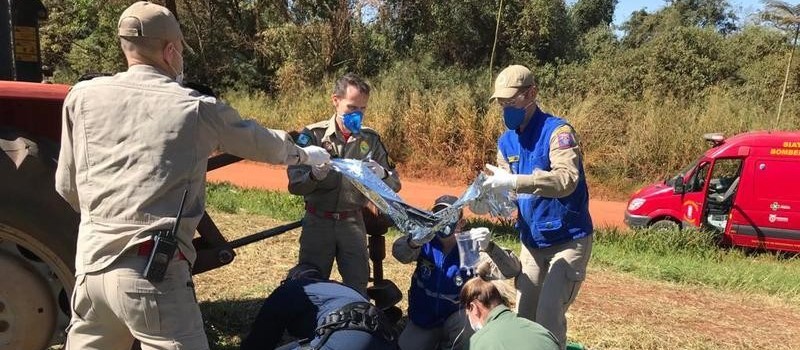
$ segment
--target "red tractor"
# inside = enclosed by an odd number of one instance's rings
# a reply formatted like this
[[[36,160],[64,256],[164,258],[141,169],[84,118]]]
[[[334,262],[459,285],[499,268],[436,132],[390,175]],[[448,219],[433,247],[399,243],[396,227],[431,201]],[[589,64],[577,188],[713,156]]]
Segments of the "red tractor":
[[[46,8],[37,0],[0,0],[0,98],[0,349],[44,349],[54,344],[63,343],[70,316],[70,297],[74,284],[74,262],[79,220],[79,215],[55,192],[54,177],[60,145],[62,103],[69,89],[68,85],[44,83],[39,46],[39,22],[47,17]],[[201,273],[230,263],[235,257],[235,248],[286,232],[300,226],[299,221],[260,232],[232,241],[224,238],[207,213],[200,222],[194,244],[198,254],[192,273]],[[400,310],[393,306],[403,297],[396,286],[382,277],[381,261],[385,255],[383,234],[391,223],[372,215],[373,220],[367,220],[375,284],[368,290],[375,303],[396,318]],[[211,170],[239,161],[238,157],[222,153],[209,159],[207,170]],[[167,5],[174,11],[174,1],[167,1]]]

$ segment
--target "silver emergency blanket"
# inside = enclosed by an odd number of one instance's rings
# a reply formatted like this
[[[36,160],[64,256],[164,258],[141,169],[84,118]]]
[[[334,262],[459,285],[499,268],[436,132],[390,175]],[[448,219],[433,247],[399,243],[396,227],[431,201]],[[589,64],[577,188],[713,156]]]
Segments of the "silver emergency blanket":
[[[415,243],[424,243],[430,241],[437,233],[443,236],[447,236],[453,233],[449,228],[458,221],[459,214],[462,208],[478,201],[490,209],[489,213],[497,217],[509,217],[516,211],[516,206],[511,195],[484,190],[481,185],[486,178],[484,172],[480,174],[452,206],[435,213],[414,207],[404,202],[400,196],[390,188],[359,160],[351,159],[333,159],[332,168],[345,176],[353,185],[382,211],[390,217],[401,232],[410,236]]]

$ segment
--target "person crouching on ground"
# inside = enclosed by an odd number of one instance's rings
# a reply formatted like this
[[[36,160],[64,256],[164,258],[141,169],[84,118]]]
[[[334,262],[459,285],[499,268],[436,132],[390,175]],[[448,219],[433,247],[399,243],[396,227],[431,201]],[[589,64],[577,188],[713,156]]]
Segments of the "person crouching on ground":
[[[504,298],[495,283],[503,283],[498,281],[487,281],[480,277],[476,277],[464,284],[459,296],[462,305],[466,313],[470,326],[475,332],[470,338],[470,350],[477,350],[487,349],[496,350],[557,350],[561,347],[552,333],[539,324],[524,318],[518,317],[509,308],[508,298]]]
[[[463,312],[460,308],[458,296],[462,286],[469,277],[460,267],[459,251],[457,247],[456,234],[463,230],[465,223],[462,213],[453,230],[453,234],[443,238],[437,235],[433,240],[421,246],[416,245],[404,236],[397,239],[393,245],[393,256],[402,263],[418,262],[413,276],[409,293],[409,321],[399,338],[400,349],[467,349],[472,330],[467,326]],[[478,274],[495,279],[516,277],[521,272],[521,263],[512,252],[498,246],[491,241],[491,233],[488,228],[481,227],[470,230],[470,234],[481,249],[481,259],[477,269]],[[431,211],[437,212],[453,205],[458,198],[446,195],[437,199]]]
[[[279,349],[374,350],[393,350],[397,349],[396,336],[392,327],[382,313],[359,292],[352,287],[324,278],[318,267],[310,264],[299,264],[291,269],[286,279],[265,300],[251,328],[251,333],[243,340],[241,350],[255,350],[274,349],[281,343],[285,330],[292,336],[301,340],[282,345]]]

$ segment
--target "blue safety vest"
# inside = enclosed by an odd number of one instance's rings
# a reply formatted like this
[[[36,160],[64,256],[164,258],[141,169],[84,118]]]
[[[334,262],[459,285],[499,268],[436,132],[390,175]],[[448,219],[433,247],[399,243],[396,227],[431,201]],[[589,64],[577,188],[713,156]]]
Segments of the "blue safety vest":
[[[460,269],[459,252],[455,245],[447,255],[443,254],[441,242],[436,238],[428,243],[424,244],[417,259],[417,265],[411,283],[408,300],[409,306],[409,319],[417,326],[428,329],[441,326],[450,315],[460,309],[459,296],[462,286],[468,279],[466,273]]]
[[[531,194],[518,193],[517,202],[519,213],[516,226],[522,242],[529,248],[543,248],[588,236],[594,231],[588,208],[588,191],[583,167],[580,163],[578,182],[574,192],[564,198],[549,198]],[[551,171],[549,155],[551,135],[556,129],[567,124],[563,119],[545,113],[537,108],[533,116],[521,134],[514,130],[508,130],[499,138],[498,147],[514,174],[531,174],[537,169],[545,171]]]

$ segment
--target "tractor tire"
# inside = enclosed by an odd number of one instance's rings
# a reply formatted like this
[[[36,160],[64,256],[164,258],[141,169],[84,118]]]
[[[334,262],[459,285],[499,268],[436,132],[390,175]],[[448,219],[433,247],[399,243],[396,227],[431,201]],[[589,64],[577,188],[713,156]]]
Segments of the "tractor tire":
[[[676,231],[680,229],[680,225],[676,222],[669,219],[662,219],[657,221],[656,221],[649,225],[649,228],[653,230],[666,230],[671,231],[675,230]]]
[[[0,129],[0,277],[3,281],[0,285],[0,349],[45,349],[54,344],[63,343],[71,312],[69,301],[75,281],[74,266],[79,216],[57,193],[54,185],[58,151],[58,145],[51,141],[30,137],[14,130]]]

